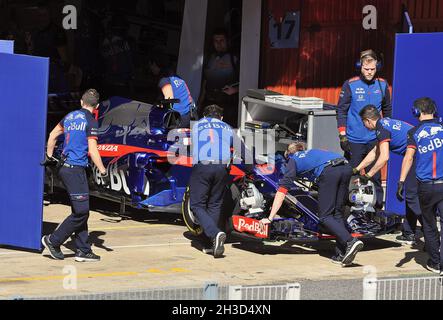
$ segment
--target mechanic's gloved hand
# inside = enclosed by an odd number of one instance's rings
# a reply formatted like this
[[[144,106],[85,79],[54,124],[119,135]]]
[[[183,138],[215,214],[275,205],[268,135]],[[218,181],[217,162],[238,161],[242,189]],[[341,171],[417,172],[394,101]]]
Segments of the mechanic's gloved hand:
[[[360,175],[359,178],[361,184],[363,185],[367,185],[370,180],[371,182],[372,178],[373,177],[371,177],[367,174],[363,175]]]
[[[260,224],[264,226],[267,225],[271,224],[273,220],[272,220],[268,218],[265,218],[261,220],[260,223]]]
[[[111,184],[110,178],[107,172],[105,173],[100,173],[100,177],[102,181],[102,186],[105,187],[109,187]]]
[[[351,151],[350,147],[349,140],[348,140],[346,135],[341,135],[339,136],[340,140],[340,146],[343,151],[347,153],[350,153]]]
[[[405,201],[404,200],[404,182],[400,181],[398,183],[397,194],[396,192],[397,199],[401,202]]]
[[[353,168],[352,171],[353,171],[353,175],[359,175],[360,171],[356,168]]]
[[[49,167],[54,167],[58,164],[58,160],[52,156],[50,158],[46,153],[45,156],[45,160],[39,164],[42,166]]]

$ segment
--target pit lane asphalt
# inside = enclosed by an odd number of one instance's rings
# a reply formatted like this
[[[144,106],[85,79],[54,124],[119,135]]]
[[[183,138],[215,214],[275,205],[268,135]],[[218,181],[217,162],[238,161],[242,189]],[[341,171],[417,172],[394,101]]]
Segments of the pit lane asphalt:
[[[233,239],[227,244],[224,258],[216,259],[201,252],[201,247],[194,237],[187,231],[179,215],[155,213],[134,210],[120,218],[113,213],[118,211],[118,205],[106,201],[93,199],[91,203],[92,210],[89,222],[90,238],[95,252],[102,257],[102,262],[83,264],[74,262],[73,242],[69,241],[63,248],[66,257],[65,261],[53,261],[48,255],[0,247],[0,299],[9,299],[13,297],[51,297],[108,292],[118,292],[165,287],[201,287],[212,280],[222,285],[255,285],[301,283],[301,299],[361,299],[362,280],[366,276],[365,267],[374,266],[379,277],[431,276],[424,268],[428,256],[421,251],[423,243],[419,243],[416,247],[402,246],[394,242],[395,235],[387,235],[377,239],[365,240],[365,250],[357,255],[354,266],[347,268],[342,268],[330,262],[329,257],[333,254],[334,243],[329,241],[295,245],[266,243]],[[52,204],[44,208],[44,233],[48,234],[71,212],[62,196],[60,204]],[[72,284],[72,274],[77,274],[77,290],[66,290],[63,285]]]

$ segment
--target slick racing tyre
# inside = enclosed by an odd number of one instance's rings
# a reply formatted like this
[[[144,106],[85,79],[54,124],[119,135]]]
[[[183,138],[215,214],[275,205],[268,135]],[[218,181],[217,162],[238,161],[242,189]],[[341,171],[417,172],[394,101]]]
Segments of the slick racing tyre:
[[[184,195],[183,201],[182,204],[182,213],[183,219],[189,231],[190,231],[195,235],[199,236],[203,234],[203,230],[201,226],[199,225],[196,217],[193,213],[190,207],[190,191],[189,187],[188,187]]]
[[[233,213],[237,215],[240,211],[239,201],[240,193],[238,188],[235,184],[227,187],[225,194],[219,223],[218,227],[226,233],[229,234],[234,230],[232,221],[232,217]],[[182,204],[182,213],[183,219],[189,231],[191,231],[195,235],[199,236],[203,234],[203,228],[199,225],[198,220],[192,211],[190,207],[190,188],[188,187],[184,195],[184,198]]]

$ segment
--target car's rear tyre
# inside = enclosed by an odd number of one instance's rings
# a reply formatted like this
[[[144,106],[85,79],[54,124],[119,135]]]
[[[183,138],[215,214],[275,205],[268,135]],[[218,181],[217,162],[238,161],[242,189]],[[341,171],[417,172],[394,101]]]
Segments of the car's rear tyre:
[[[200,226],[196,217],[192,211],[190,207],[190,188],[188,187],[185,192],[182,204],[182,216],[185,223],[189,231],[193,233],[194,235],[199,236],[203,234],[203,230],[201,226]]]
[[[237,186],[234,184],[226,191],[223,203],[222,210],[218,227],[226,233],[230,234],[234,229],[232,221],[232,214],[239,214],[241,210],[239,203],[240,196],[240,192]],[[199,236],[203,234],[203,228],[199,225],[198,220],[192,211],[190,207],[190,188],[188,187],[184,195],[184,198],[182,204],[182,213],[183,219],[189,231],[190,231],[195,235]]]

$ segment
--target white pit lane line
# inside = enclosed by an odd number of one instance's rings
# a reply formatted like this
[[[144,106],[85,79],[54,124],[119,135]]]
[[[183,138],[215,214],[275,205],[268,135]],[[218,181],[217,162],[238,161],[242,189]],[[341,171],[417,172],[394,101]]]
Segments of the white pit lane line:
[[[190,245],[191,241],[187,242],[181,242],[173,243],[175,242],[163,243],[153,244],[139,245],[117,246],[107,246],[107,248],[112,249],[122,249],[141,248],[156,247],[179,246]],[[14,249],[11,249],[11,251],[0,251],[0,256],[15,255],[33,255],[38,254],[40,253],[20,252],[10,252]],[[62,250],[63,253],[72,253],[72,251],[68,249],[64,248]],[[94,246],[93,248],[96,250],[101,251],[107,251],[100,248]]]

